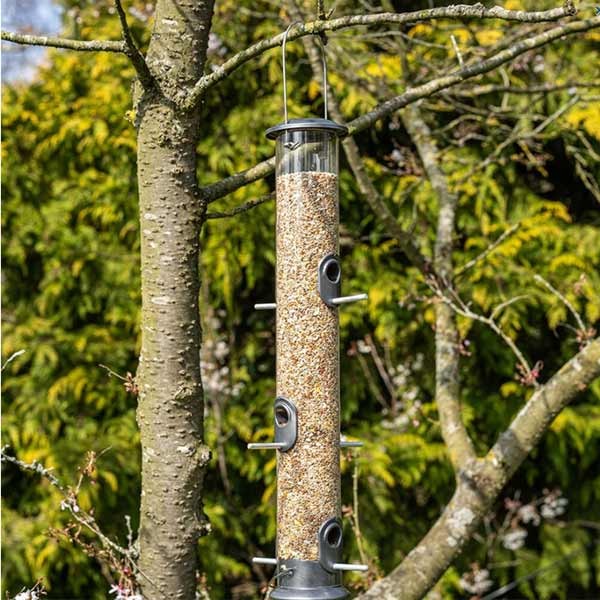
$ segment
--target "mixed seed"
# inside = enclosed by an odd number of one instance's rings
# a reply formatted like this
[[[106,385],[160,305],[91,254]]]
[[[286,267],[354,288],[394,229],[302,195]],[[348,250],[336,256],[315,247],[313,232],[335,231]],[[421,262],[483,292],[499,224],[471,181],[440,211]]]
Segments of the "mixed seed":
[[[277,556],[282,559],[318,560],[317,534],[322,522],[340,514],[339,415],[339,349],[337,309],[328,307],[320,298],[317,287],[318,266],[323,256],[338,252],[338,183],[336,174],[318,172],[300,172],[277,177],[277,244],[276,291],[277,393],[296,404],[298,418],[298,437],[294,448],[286,452],[278,452],[278,482],[277,503],[278,523]]]

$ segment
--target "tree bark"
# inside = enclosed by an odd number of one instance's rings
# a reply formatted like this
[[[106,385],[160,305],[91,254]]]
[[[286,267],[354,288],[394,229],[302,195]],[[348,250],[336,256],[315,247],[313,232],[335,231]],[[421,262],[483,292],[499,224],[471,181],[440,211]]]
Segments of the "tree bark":
[[[138,418],[142,448],[142,490],[139,537],[140,549],[140,584],[146,600],[191,600],[196,596],[197,540],[206,528],[201,501],[203,473],[211,454],[203,442],[203,397],[200,369],[199,268],[199,235],[205,209],[196,180],[196,147],[198,140],[199,119],[197,110],[184,111],[177,108],[176,100],[183,90],[193,85],[203,71],[213,6],[212,0],[159,0],[147,60],[156,85],[145,90],[137,106],[138,122],[138,178],[140,202],[142,301],[142,344],[137,378],[139,391]]]
[[[463,422],[460,403],[459,358],[459,339],[455,314],[447,304],[439,302],[436,307],[435,353],[436,375],[436,400],[443,438],[448,450],[450,459],[456,472],[470,459],[475,457],[473,446]],[[427,175],[438,201],[438,220],[434,253],[434,266],[438,284],[450,289],[452,288],[453,266],[452,256],[457,204],[457,196],[449,189],[446,177],[439,164],[437,148],[429,127],[422,117],[417,104],[407,106],[402,113],[402,121],[417,149]]]

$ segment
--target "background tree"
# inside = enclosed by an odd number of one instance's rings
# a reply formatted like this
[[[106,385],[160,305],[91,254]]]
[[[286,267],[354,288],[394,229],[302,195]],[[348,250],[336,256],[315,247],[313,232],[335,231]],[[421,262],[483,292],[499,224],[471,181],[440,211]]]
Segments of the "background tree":
[[[513,503],[492,518],[488,512],[506,480],[556,412],[597,373],[598,342],[591,342],[550,387],[536,388],[591,338],[599,316],[597,203],[598,141],[595,61],[580,60],[598,43],[590,7],[581,7],[578,17],[557,24],[513,23],[475,19],[411,22],[406,16],[387,17],[367,30],[328,32],[333,94],[358,143],[345,145],[348,166],[342,176],[343,247],[348,287],[371,290],[367,319],[360,305],[343,311],[343,430],[369,441],[363,451],[344,465],[347,525],[360,534],[350,552],[364,554],[373,566],[368,581],[355,579],[358,591],[392,568],[416,545],[402,567],[373,588],[372,597],[421,597],[474,534],[464,560],[447,572],[438,589],[445,597],[464,596],[486,566],[498,586],[568,556],[540,577],[520,582],[520,591],[536,598],[570,594],[598,587],[593,540],[588,531],[599,489],[593,470],[598,430],[597,387],[561,413],[535,455],[506,493]],[[83,510],[92,510],[106,534],[126,544],[125,514],[137,519],[137,472],[134,383],[127,381],[129,393],[98,362],[123,375],[135,370],[138,322],[136,188],[142,205],[142,364],[162,366],[139,374],[143,446],[161,454],[144,453],[146,502],[142,509],[140,584],[146,597],[191,597],[197,569],[204,574],[213,597],[256,597],[271,573],[249,567],[248,558],[274,539],[274,463],[244,452],[245,441],[267,435],[274,355],[271,317],[251,311],[252,302],[272,297],[274,249],[269,160],[237,177],[230,174],[272,155],[263,129],[280,120],[280,63],[268,53],[234,72],[251,53],[236,54],[260,39],[270,39],[257,48],[277,47],[294,7],[219,4],[208,40],[209,6],[189,3],[188,25],[197,24],[191,39],[173,26],[173,2],[158,2],[152,39],[148,25],[153,6],[131,5],[127,16],[147,57],[150,74],[131,43],[112,42],[116,54],[53,54],[53,64],[32,87],[5,91],[5,355],[28,348],[6,368],[4,437],[21,460],[39,459],[67,478],[89,447],[101,455],[76,496]],[[30,487],[16,470],[6,468],[6,584],[11,591],[46,574],[52,596],[106,594],[102,579],[77,551],[44,536],[45,530],[69,519],[54,488]],[[490,447],[531,394],[556,402],[523,448],[499,446],[487,460],[473,460]],[[204,502],[214,533],[200,541],[200,565],[195,563],[201,464],[207,457],[202,441],[198,362],[199,326],[191,328],[200,296],[205,333],[202,351],[207,412],[205,441],[215,454],[206,475]],[[118,39],[119,19],[112,4],[71,5],[72,28],[80,39]],[[294,117],[321,111],[318,88],[298,42],[290,45],[290,64],[296,63],[291,109]],[[417,544],[450,499],[456,476],[458,491],[430,536],[443,534],[425,554]],[[572,487],[568,522],[560,522],[558,492]],[[542,516],[544,506],[556,507],[538,528],[524,520],[524,506]],[[315,29],[332,28],[338,16],[357,10],[341,6]],[[136,68],[139,80],[132,112],[127,85]],[[156,443],[175,417],[175,443]],[[493,457],[506,448],[517,452],[496,468]],[[439,231],[441,214],[456,214],[456,222]],[[135,130],[124,115],[137,125],[139,180],[135,176]],[[213,69],[205,69],[202,49],[207,45]],[[189,480],[174,481],[174,474],[189,467]],[[460,84],[479,70],[489,78]],[[570,43],[545,44],[570,33]],[[218,209],[204,207],[230,193]],[[529,531],[526,547],[511,545]],[[395,113],[422,97],[427,103]],[[313,29],[297,26],[289,39]],[[200,229],[202,257],[195,256]],[[173,554],[156,551],[167,543]]]

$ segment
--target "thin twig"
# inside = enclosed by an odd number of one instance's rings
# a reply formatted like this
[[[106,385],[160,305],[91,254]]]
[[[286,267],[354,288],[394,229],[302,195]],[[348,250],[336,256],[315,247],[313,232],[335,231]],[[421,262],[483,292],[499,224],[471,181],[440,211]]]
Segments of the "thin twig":
[[[357,463],[355,462],[352,476],[353,490],[353,513],[352,518],[354,531],[361,562],[363,564],[367,564],[368,560],[364,550],[360,525],[359,512],[358,482],[359,476],[359,468]]]
[[[491,313],[489,318],[494,320],[496,316],[506,308],[511,305],[521,300],[529,297],[529,294],[522,294],[509,299],[501,303],[494,308]]]
[[[275,198],[275,192],[271,192],[271,193],[249,201],[229,211],[207,213],[205,216],[206,219],[216,219],[232,217],[250,210]]]
[[[535,274],[533,278],[537,282],[545,287],[562,302],[568,309],[571,313],[575,319],[581,332],[585,332],[587,329],[580,315],[569,300],[546,280],[540,274]]]
[[[450,37],[453,48],[458,60],[459,64],[461,68],[464,66],[464,61],[460,50],[457,43],[455,36],[452,34]]]
[[[492,317],[486,317],[471,310],[462,300],[454,290],[449,290],[456,300],[454,300],[445,295],[441,289],[434,284],[430,284],[435,294],[455,312],[461,316],[469,319],[478,321],[490,327],[505,343],[513,353],[521,365],[524,373],[531,382],[534,387],[538,388],[539,384],[533,375],[532,370],[527,360],[521,351],[515,343],[502,329]],[[493,310],[491,314],[497,314],[498,310]]]
[[[550,115],[539,125],[532,131],[532,136],[540,133],[550,124],[556,120],[577,103],[580,99],[579,95],[574,95],[569,101],[560,107],[553,113]]]
[[[482,161],[478,163],[466,174],[459,180],[458,185],[461,185],[470,180],[475,173],[484,169],[497,160],[503,150],[515,143],[519,143],[533,138],[538,135],[547,127],[580,100],[580,96],[576,95],[564,104],[535,128],[531,131],[522,134],[517,123],[514,128],[513,133],[496,147],[495,150]]]
[[[519,229],[521,224],[517,222],[504,232],[489,246],[480,254],[462,266],[455,272],[454,276],[456,279],[480,262],[484,260],[499,246],[509,237]]]
[[[356,354],[361,368],[369,386],[371,392],[384,409],[389,409],[389,405],[385,400],[370,370],[367,362],[365,358],[361,352],[357,348]]]
[[[26,351],[24,348],[13,353],[2,365],[0,369],[0,372],[4,371],[4,370],[8,365],[10,363],[15,359],[25,353]]]
[[[37,473],[46,479],[54,486],[62,492],[66,494],[66,490],[62,485],[58,479],[50,471],[50,469],[45,468],[42,464],[35,460],[31,463],[26,463],[14,457],[7,454],[8,447],[10,446],[6,445],[0,449],[0,460],[3,462],[8,462],[14,464],[23,470]]]
[[[127,534],[128,548],[131,549],[133,548],[133,533],[131,525],[131,516],[129,515],[125,515],[125,519],[127,531]]]
[[[35,460],[31,463],[27,463],[9,455],[6,452],[9,446],[5,445],[0,452],[0,461],[14,464],[22,470],[37,473],[47,480],[50,484],[60,491],[64,499],[61,503],[61,508],[68,510],[74,519],[76,521],[96,535],[103,545],[110,548],[125,557],[129,559],[133,567],[135,567],[135,563],[128,550],[115,543],[102,533],[97,524],[93,516],[88,513],[78,505],[76,496],[73,490],[63,485],[58,478],[51,473],[49,469],[45,468],[42,464]]]
[[[94,40],[90,41],[84,40],[76,40],[50,36],[40,36],[3,31],[1,31],[1,40],[19,44],[39,46],[51,47],[81,51],[85,51],[122,53],[127,54],[128,49],[124,41]]]
[[[109,377],[113,376],[123,381],[127,381],[127,378],[119,374],[114,371],[109,367],[105,365],[100,363],[98,366],[104,369],[109,373]]]
[[[391,399],[391,404],[390,409],[393,415],[395,415],[397,411],[397,393],[387,371],[379,354],[375,343],[370,333],[365,336],[365,341],[370,349],[370,353],[378,372],[390,395]]]
[[[482,95],[498,93],[519,94],[534,94],[545,93],[575,89],[593,89],[600,88],[600,83],[592,82],[568,82],[563,84],[548,84],[525,87],[520,87],[512,85],[505,85],[489,84],[474,86],[468,90],[462,89],[455,89],[448,92],[451,95],[463,97],[473,97]]]
[[[535,570],[528,574],[521,577],[482,597],[481,600],[493,600],[497,598],[505,597],[506,593],[517,587],[522,583],[536,578],[540,573],[549,571],[561,564],[583,552],[594,543],[597,541],[593,540],[587,544],[586,547],[575,550],[560,558]]]

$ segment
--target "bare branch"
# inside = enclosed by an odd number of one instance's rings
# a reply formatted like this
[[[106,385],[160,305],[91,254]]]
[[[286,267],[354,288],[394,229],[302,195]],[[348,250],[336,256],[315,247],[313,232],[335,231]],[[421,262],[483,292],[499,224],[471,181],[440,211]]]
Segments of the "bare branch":
[[[459,277],[479,263],[483,261],[509,237],[519,229],[521,223],[516,223],[501,234],[498,238],[476,257],[466,263],[454,272],[454,277],[455,279]]]
[[[571,302],[553,286],[545,279],[539,274],[534,274],[534,280],[539,283],[545,287],[563,303],[571,313],[575,319],[577,323],[579,330],[582,334],[588,330],[585,325],[579,313],[575,309]]]
[[[461,53],[460,49],[458,46],[456,39],[454,35],[451,35],[450,38],[452,43],[453,49],[457,57],[460,67],[464,67],[464,60]]]
[[[134,559],[130,550],[122,547],[114,542],[101,531],[95,519],[92,515],[81,508],[78,504],[76,494],[81,483],[81,479],[76,490],[64,486],[60,481],[51,471],[35,460],[31,463],[27,463],[7,454],[8,446],[3,446],[0,452],[0,458],[1,462],[8,462],[17,466],[22,470],[36,473],[45,479],[53,486],[60,491],[64,499],[61,503],[61,509],[69,511],[73,519],[96,535],[103,545],[111,549],[130,560],[131,565],[135,568],[135,564]]]
[[[216,219],[232,217],[245,212],[275,198],[275,191],[256,199],[251,200],[229,211],[219,212],[210,212],[205,215],[205,219]]]
[[[570,82],[562,84],[547,84],[522,87],[510,85],[487,84],[478,86],[474,86],[469,89],[455,89],[448,92],[450,95],[470,98],[488,94],[499,93],[526,94],[540,94],[563,90],[592,89],[600,88],[600,82]]]
[[[109,377],[113,376],[123,381],[127,381],[127,378],[119,374],[106,365],[100,363],[97,365],[107,371]]]
[[[411,551],[401,564],[364,594],[360,596],[360,600],[398,600],[398,590],[402,590],[402,600],[417,600],[422,599],[462,550],[479,526],[503,487],[508,481],[543,435],[556,415],[574,399],[576,395],[600,375],[600,338],[597,338],[568,362],[542,387],[536,391],[484,459],[475,460],[465,466],[454,495],[441,516],[421,542]]]
[[[353,505],[351,518],[352,528],[355,536],[360,558],[362,564],[368,564],[369,559],[364,549],[361,529],[360,524],[359,502],[358,489],[359,469],[358,462],[354,462],[353,475],[352,473]]]
[[[396,240],[402,250],[413,265],[417,267],[424,277],[429,277],[433,275],[433,264],[420,250],[413,235],[402,227],[388,207],[368,175],[357,144],[352,137],[347,137],[342,142],[346,157],[357,181],[361,192],[376,216],[380,221],[389,235]],[[332,114],[338,122],[344,123],[335,100],[330,94],[329,103]]]
[[[495,319],[504,309],[513,304],[521,300],[530,297],[526,294],[522,294],[511,298],[497,305],[492,311],[490,315],[490,319]]]
[[[496,146],[493,152],[487,156],[484,160],[477,163],[472,169],[459,180],[458,186],[470,180],[475,173],[484,169],[491,164],[497,161],[505,149],[516,143],[522,142],[536,137],[547,127],[573,106],[580,100],[579,96],[575,95],[531,131],[521,132],[518,122],[514,128],[513,133]]]
[[[39,36],[2,31],[1,36],[2,40],[19,44],[50,47],[82,51],[105,52],[122,53],[127,54],[127,47],[124,41],[94,40],[90,41],[84,40],[75,40],[50,36]]]
[[[427,20],[452,18],[465,19],[500,19],[521,22],[545,22],[576,14],[573,3],[568,0],[563,7],[542,11],[531,12],[507,10],[498,6],[488,9],[480,3],[472,5],[454,5],[404,13],[384,13],[365,15],[346,16],[330,20],[319,20],[294,26],[288,33],[288,42],[301,37],[350,27],[389,24],[411,24]],[[270,49],[281,45],[284,33],[281,33],[271,38],[260,41],[235,55],[211,73],[201,78],[194,86],[184,104],[188,108],[193,107],[208,89],[224,79],[240,66]]]
[[[118,14],[121,26],[124,42],[127,48],[127,54],[131,61],[138,75],[140,81],[145,88],[152,87],[154,79],[144,58],[132,37],[131,31],[128,24],[126,15],[122,5],[121,0],[114,0],[115,7]]]
[[[517,415],[507,430],[501,435],[496,443],[488,453],[485,460],[502,474],[502,486],[512,476],[523,460],[537,443],[557,415],[575,396],[600,375],[600,337],[592,341],[567,363],[543,386],[536,391]]]
[[[62,485],[57,477],[52,474],[49,469],[46,469],[42,464],[35,460],[31,463],[26,463],[6,453],[10,446],[4,445],[0,451],[0,460],[3,462],[8,462],[18,466],[21,470],[33,472],[38,474],[49,481],[55,487],[65,494],[67,493],[66,489]]]
[[[432,80],[425,84],[409,89],[404,93],[381,104],[373,110],[352,121],[349,125],[351,134],[364,130],[382,118],[409,104],[466,80],[494,69],[524,53],[557,40],[564,36],[580,33],[600,27],[600,17],[595,17],[590,19],[572,22],[565,25],[561,25],[521,41],[486,60],[478,61],[444,76]]]
[[[395,239],[409,260],[420,270],[424,277],[432,276],[432,263],[422,254],[412,234],[400,225],[380,195],[368,174],[357,144],[350,136],[341,141],[347,159],[363,196],[390,236]],[[324,89],[323,73],[320,52],[313,37],[307,37],[302,40],[315,78]],[[327,90],[329,110],[333,118],[340,124],[346,124],[334,91],[329,85]],[[293,19],[302,21],[303,17],[298,6],[293,2],[288,2],[288,8]]]
[[[380,356],[375,343],[370,333],[365,336],[365,341],[368,346],[370,351],[369,353],[372,358],[376,368],[390,396],[391,400],[390,410],[393,416],[395,415],[397,410],[397,393],[389,374]]]
[[[348,123],[350,136],[368,128],[379,120],[423,98],[428,97],[444,89],[449,88],[473,77],[486,73],[532,49],[552,42],[564,36],[581,33],[600,27],[600,17],[595,17],[590,19],[568,23],[549,30],[522,41],[490,58],[443,76],[434,79],[425,84],[409,89],[402,94],[377,106],[375,109]],[[201,192],[208,202],[214,201],[242,187],[273,173],[276,158],[272,157],[251,168],[233,175],[213,184],[202,187]]]
[[[275,155],[249,169],[242,171],[213,184],[210,184],[200,189],[202,195],[208,203],[213,202],[249,184],[259,180],[273,173],[275,166]]]
[[[382,394],[376,381],[372,374],[368,364],[364,356],[355,344],[355,349],[354,354],[358,360],[362,371],[368,384],[370,392],[377,400],[385,410],[389,408],[388,404]]]
[[[436,305],[435,352],[436,374],[436,386],[435,397],[439,415],[442,434],[454,469],[457,473],[465,462],[476,457],[473,446],[463,422],[460,402],[459,349],[459,338],[455,315],[447,305],[440,303]],[[446,176],[442,170],[439,161],[439,154],[434,138],[417,105],[408,106],[402,114],[402,121],[418,151],[421,161],[438,201],[438,220],[434,253],[435,283],[431,283],[435,288],[441,290],[442,286],[450,290],[452,285],[452,251],[456,222],[457,195],[450,190]]]
[[[493,317],[499,313],[499,308],[497,307],[493,310],[491,316],[487,317],[475,312],[468,307],[453,290],[449,290],[453,296],[450,297],[438,286],[434,284],[432,288],[440,300],[457,314],[469,319],[478,321],[490,327],[505,343],[513,353],[519,362],[525,375],[528,379],[535,387],[539,387],[528,361],[515,343],[498,324]],[[511,301],[500,305],[506,307],[515,300],[511,298]],[[519,296],[519,300],[525,296]]]

